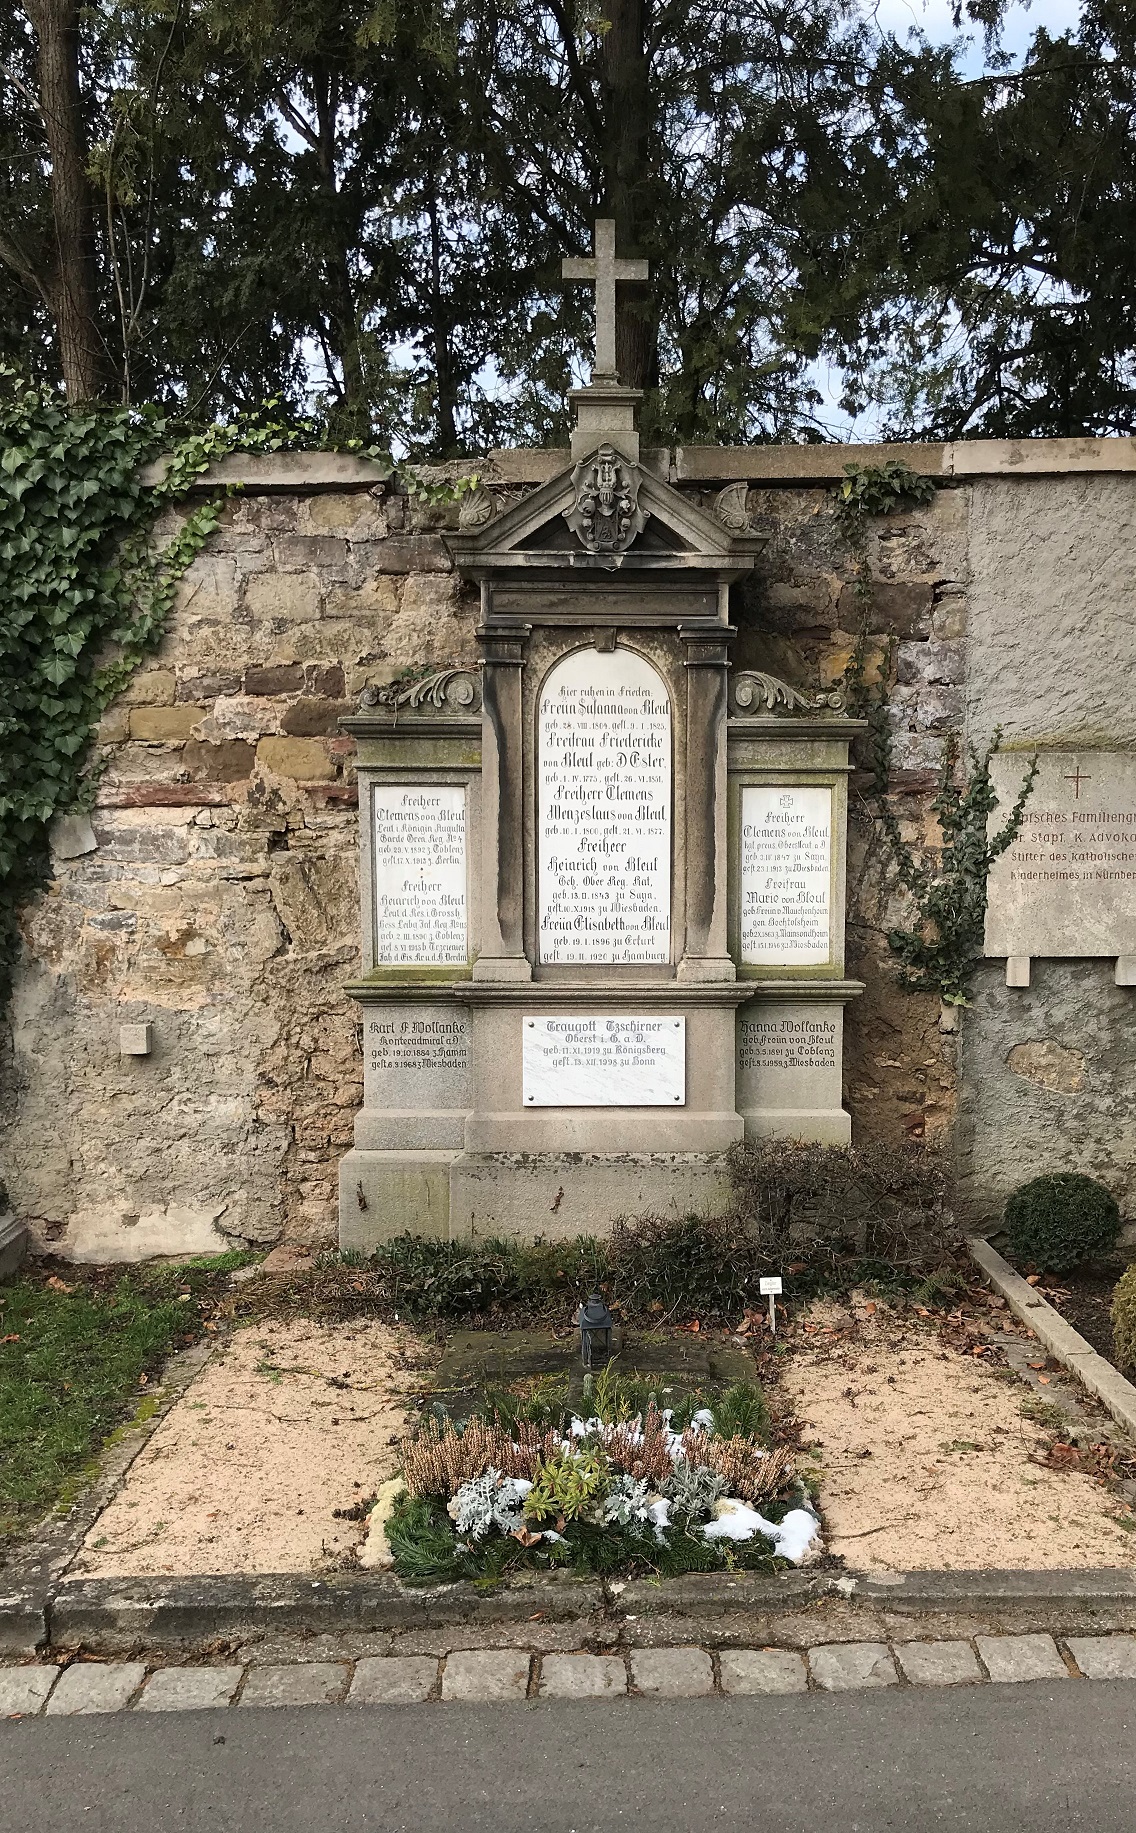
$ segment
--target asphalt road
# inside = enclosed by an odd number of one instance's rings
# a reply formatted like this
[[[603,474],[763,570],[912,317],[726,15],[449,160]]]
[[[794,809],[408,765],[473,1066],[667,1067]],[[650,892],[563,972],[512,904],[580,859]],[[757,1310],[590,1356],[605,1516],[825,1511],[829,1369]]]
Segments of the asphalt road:
[[[0,1723],[0,1828],[3,1833],[229,1833],[356,1833],[467,1833],[606,1833],[613,1827],[649,1826],[651,1833],[696,1833],[725,1827],[759,1833],[821,1828],[847,1833],[946,1828],[990,1833],[1067,1833],[1071,1829],[1130,1833],[1136,1821],[1136,1684],[1069,1682],[733,1701],[550,1703],[475,1707],[254,1709]]]

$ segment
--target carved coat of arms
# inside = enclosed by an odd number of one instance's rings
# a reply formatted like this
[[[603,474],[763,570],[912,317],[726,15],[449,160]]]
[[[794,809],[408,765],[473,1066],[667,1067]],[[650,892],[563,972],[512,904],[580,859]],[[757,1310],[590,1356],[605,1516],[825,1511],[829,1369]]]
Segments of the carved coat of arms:
[[[640,508],[638,502],[640,476],[638,467],[626,460],[610,446],[604,444],[589,458],[578,463],[571,475],[576,497],[572,507],[564,512],[565,520],[590,554],[610,554],[624,551],[645,528],[650,512]]]

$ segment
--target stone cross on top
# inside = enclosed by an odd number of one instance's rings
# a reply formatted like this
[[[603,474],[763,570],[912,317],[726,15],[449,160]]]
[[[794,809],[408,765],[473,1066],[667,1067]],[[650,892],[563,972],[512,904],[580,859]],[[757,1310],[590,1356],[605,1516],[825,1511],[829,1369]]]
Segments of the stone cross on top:
[[[562,263],[563,279],[570,281],[594,281],[596,293],[596,323],[595,356],[592,382],[617,382],[615,322],[617,281],[646,281],[649,273],[647,260],[616,258],[616,227],[613,219],[600,218],[595,221],[594,258],[567,258]]]

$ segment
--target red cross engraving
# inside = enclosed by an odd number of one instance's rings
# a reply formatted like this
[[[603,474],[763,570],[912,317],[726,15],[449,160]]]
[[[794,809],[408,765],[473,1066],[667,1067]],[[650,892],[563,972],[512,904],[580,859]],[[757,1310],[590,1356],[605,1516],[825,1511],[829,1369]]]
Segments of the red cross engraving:
[[[1064,780],[1074,782],[1075,798],[1079,800],[1080,783],[1084,781],[1092,781],[1091,776],[1082,774],[1079,770],[1079,765],[1074,774],[1066,776]]]

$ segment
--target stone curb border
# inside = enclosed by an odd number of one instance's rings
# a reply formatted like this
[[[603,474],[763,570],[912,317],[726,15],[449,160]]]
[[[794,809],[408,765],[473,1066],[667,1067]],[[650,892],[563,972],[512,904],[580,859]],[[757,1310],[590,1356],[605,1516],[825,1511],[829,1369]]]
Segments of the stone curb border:
[[[743,1697],[872,1689],[1073,1680],[1136,1680],[1136,1637],[1128,1636],[976,1635],[951,1639],[822,1643],[796,1648],[635,1647],[625,1650],[455,1649],[444,1655],[387,1656],[261,1664],[157,1665],[141,1661],[0,1666],[0,1717],[85,1716],[129,1709],[161,1711],[347,1704],[358,1706],[591,1699]]]
[[[973,1236],[967,1239],[968,1252],[996,1292],[1006,1300],[1011,1312],[1033,1332],[1049,1352],[1080,1380],[1084,1387],[1099,1398],[1119,1425],[1136,1437],[1136,1385],[1126,1379],[1075,1330],[983,1237]]]
[[[640,1640],[660,1626],[702,1621],[702,1638],[722,1646],[745,1643],[762,1623],[761,1640],[772,1640],[775,1623],[803,1623],[826,1605],[859,1618],[859,1634],[906,1617],[951,1624],[1042,1631],[1136,1630],[1136,1568],[1087,1571],[965,1571],[851,1574],[837,1572],[691,1575],[671,1580],[608,1583],[552,1575],[485,1593],[469,1582],[429,1589],[408,1587],[391,1574],[345,1574],[324,1580],[290,1574],[172,1579],[63,1580],[0,1591],[0,1655],[30,1656],[46,1648],[111,1655],[158,1649],[188,1650],[269,1637],[355,1636],[386,1631],[407,1641],[428,1632],[463,1629],[482,1639],[494,1630],[527,1625],[579,1625],[580,1641],[612,1643],[632,1623]]]

